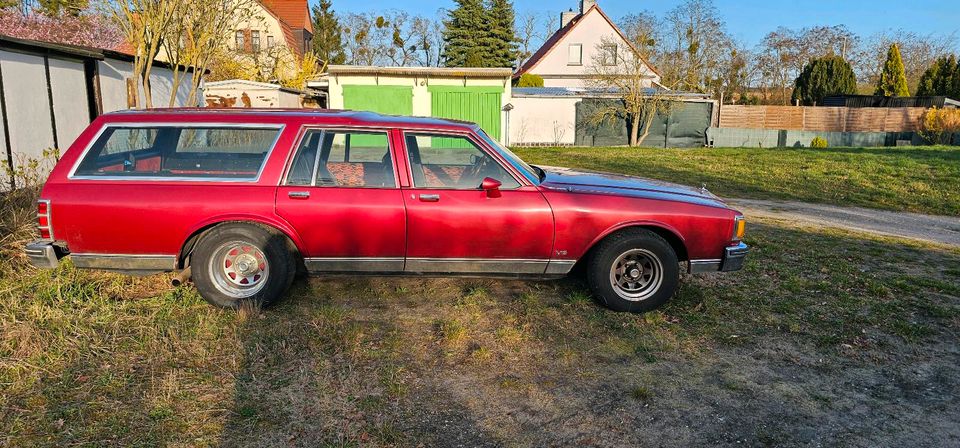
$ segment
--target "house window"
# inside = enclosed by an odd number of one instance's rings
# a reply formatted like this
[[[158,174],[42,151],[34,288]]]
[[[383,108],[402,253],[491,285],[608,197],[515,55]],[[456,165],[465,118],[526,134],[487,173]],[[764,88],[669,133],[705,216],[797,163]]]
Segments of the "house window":
[[[255,52],[259,52],[260,50],[260,36],[259,31],[251,31],[252,51]]]
[[[602,48],[603,54],[603,58],[602,63],[606,66],[613,66],[617,64],[617,44],[604,44]]]
[[[568,48],[568,65],[582,65],[582,44],[570,44]]]
[[[268,35],[267,38],[267,46],[268,48],[273,47],[275,43],[274,41],[274,37],[270,35]]]
[[[244,33],[242,30],[238,30],[235,34],[235,39],[236,49],[240,51],[243,51],[245,47],[244,37]]]

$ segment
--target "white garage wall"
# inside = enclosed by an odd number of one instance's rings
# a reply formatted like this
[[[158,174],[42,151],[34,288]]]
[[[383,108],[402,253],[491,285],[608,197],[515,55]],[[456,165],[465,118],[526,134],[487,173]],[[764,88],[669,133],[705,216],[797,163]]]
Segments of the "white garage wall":
[[[86,127],[89,123],[89,108],[83,61],[49,58],[49,64],[51,87],[56,121],[57,139],[61,152],[67,149]]]
[[[44,64],[44,58],[40,56],[4,51],[0,51],[0,67],[4,82],[4,92],[11,147],[14,154],[15,169],[18,161],[27,158],[40,158],[43,150],[54,146]]]
[[[582,99],[575,97],[530,97],[514,96],[512,103],[514,108],[510,113],[510,145],[573,145],[575,140],[576,106]]]
[[[133,63],[117,59],[107,58],[98,62],[103,113],[127,109],[126,83],[125,79],[131,77],[133,72]],[[170,69],[154,66],[151,73],[152,98],[154,107],[167,107],[173,82],[173,73]],[[181,73],[182,80],[177,91],[177,98],[175,106],[194,106],[198,103],[189,101],[190,73]],[[138,86],[142,104],[143,90]],[[199,97],[203,92],[198,92]]]

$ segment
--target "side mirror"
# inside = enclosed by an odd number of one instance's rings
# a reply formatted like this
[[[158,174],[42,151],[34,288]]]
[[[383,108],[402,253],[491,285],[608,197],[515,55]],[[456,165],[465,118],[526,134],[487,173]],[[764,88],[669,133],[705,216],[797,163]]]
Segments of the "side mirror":
[[[497,180],[489,177],[485,177],[481,183],[481,189],[486,190],[487,197],[492,198],[497,198],[501,196],[501,193],[499,189],[502,184]]]

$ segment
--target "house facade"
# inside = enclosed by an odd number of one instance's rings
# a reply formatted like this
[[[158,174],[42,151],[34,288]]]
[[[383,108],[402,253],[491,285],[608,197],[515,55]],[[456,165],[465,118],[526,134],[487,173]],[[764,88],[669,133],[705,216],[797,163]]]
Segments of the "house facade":
[[[659,85],[660,75],[655,68],[643,59],[624,34],[603,11],[595,0],[581,0],[578,13],[572,10],[561,13],[560,28],[515,72],[514,79],[528,73],[543,77],[545,87],[559,87],[580,88],[589,87],[589,80],[596,71],[595,63],[610,65],[604,71],[615,70],[617,55],[632,54],[641,59],[649,80],[648,86]]]
[[[275,49],[279,46],[299,58],[312,48],[313,27],[309,7],[307,0],[258,0],[255,4],[250,20],[239,21],[234,32],[234,49],[240,52],[257,53],[268,50]]]

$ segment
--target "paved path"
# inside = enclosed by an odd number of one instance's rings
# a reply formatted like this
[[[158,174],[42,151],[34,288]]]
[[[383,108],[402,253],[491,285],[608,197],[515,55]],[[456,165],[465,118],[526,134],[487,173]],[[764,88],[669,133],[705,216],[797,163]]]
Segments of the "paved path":
[[[848,207],[787,201],[778,201],[743,199],[731,199],[727,201],[748,217],[755,216],[794,220],[879,234],[908,238],[960,247],[960,217],[937,216],[912,213],[887,211],[856,207]]]

